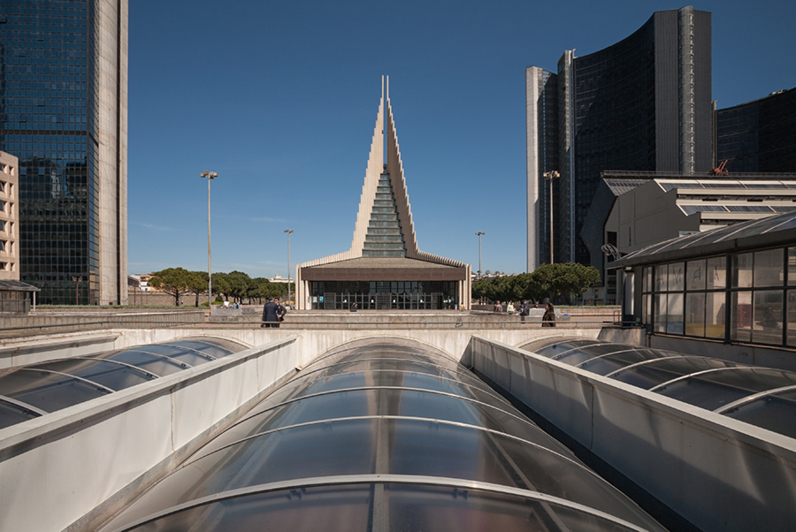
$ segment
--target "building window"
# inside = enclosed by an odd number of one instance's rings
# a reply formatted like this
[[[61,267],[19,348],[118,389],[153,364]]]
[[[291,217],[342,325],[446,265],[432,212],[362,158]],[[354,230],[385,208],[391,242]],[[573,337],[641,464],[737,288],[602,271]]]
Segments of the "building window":
[[[796,346],[796,247],[772,249],[645,267],[643,271],[642,292],[642,316],[644,323],[651,324],[652,332],[708,338],[727,338],[732,341],[758,344]]]

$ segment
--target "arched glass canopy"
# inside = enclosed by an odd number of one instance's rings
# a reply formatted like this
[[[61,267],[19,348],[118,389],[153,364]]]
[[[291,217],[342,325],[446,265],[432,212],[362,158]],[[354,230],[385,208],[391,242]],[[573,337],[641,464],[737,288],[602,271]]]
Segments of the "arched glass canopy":
[[[671,351],[574,338],[557,337],[538,340],[525,344],[521,348],[552,359],[707,409],[796,439],[796,372],[737,364],[729,361],[695,355],[687,355]]]
[[[66,359],[13,369],[0,375],[0,429],[154,379],[212,361],[243,349],[240,344],[221,339],[208,339],[202,338],[142,346],[87,356]]]
[[[101,531],[190,530],[207,527],[217,531],[306,530],[449,530],[459,532],[482,530],[664,530],[630,500],[579,462],[568,449],[541,430],[455,360],[424,345],[407,340],[373,339],[350,343],[319,358],[105,524]]]

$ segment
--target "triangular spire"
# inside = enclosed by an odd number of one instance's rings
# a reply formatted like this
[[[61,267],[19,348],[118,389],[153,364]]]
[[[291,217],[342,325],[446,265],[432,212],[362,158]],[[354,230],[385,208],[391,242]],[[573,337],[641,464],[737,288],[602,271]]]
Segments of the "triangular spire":
[[[368,162],[352,244],[349,254],[353,257],[402,257],[417,258],[419,253],[415,235],[395,127],[389,100],[389,78],[382,76],[382,93]],[[385,125],[385,110],[386,112],[386,139],[387,149],[386,164],[384,163]]]

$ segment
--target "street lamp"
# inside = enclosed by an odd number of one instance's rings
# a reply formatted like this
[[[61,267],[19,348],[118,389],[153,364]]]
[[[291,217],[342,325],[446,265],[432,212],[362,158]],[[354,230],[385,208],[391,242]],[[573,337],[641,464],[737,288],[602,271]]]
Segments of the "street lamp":
[[[484,232],[476,232],[475,235],[479,237],[479,260],[478,277],[480,280],[481,276],[481,237],[486,233]]]
[[[287,233],[288,239],[288,306],[291,301],[291,289],[290,284],[291,280],[290,261],[290,234],[295,231],[288,229],[283,232]]]
[[[78,305],[79,303],[79,285],[82,280],[83,280],[82,277],[72,277],[72,281],[76,282],[76,300],[75,304]]]
[[[211,172],[205,171],[200,174],[200,178],[207,178],[208,188],[208,302],[209,314],[212,315],[212,286],[211,263],[211,180],[219,176],[216,172]]]
[[[553,236],[554,232],[553,223],[554,225],[553,216],[553,180],[560,177],[559,171],[552,171],[550,172],[545,172],[543,175],[545,179],[549,181],[550,187],[550,263],[553,264],[554,262],[554,250]]]

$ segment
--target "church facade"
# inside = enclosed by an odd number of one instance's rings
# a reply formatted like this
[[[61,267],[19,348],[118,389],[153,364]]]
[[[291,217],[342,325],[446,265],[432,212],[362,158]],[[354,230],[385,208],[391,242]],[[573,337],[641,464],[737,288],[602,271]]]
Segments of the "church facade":
[[[299,264],[296,268],[296,302],[298,309],[339,310],[356,308],[363,310],[407,310],[470,309],[471,268],[468,264],[420,251],[418,247],[389,96],[389,79],[383,77],[382,92],[351,247],[345,252]]]

